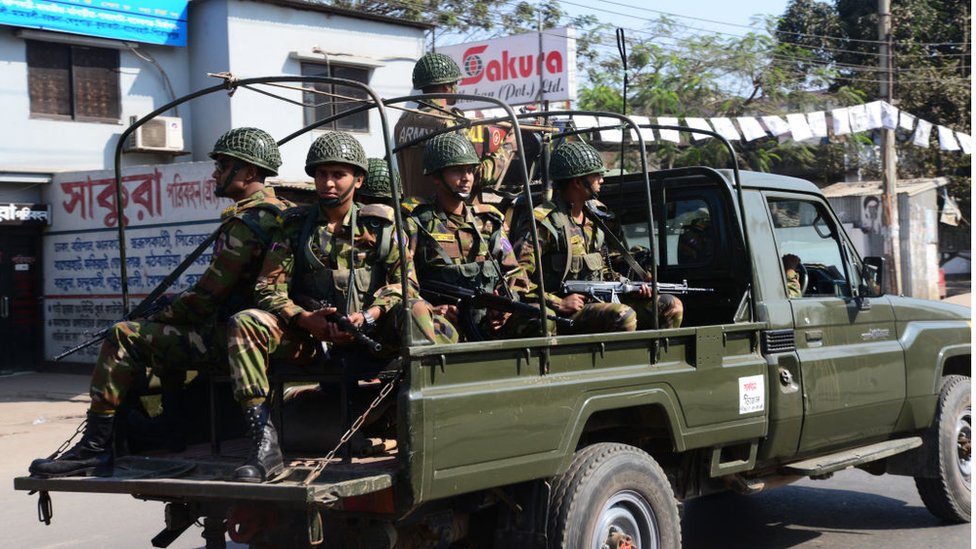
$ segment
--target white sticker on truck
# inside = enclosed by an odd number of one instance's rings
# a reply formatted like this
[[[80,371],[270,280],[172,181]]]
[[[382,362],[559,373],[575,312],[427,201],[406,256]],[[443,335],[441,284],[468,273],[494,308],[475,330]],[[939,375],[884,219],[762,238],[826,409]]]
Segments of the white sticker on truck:
[[[739,378],[739,413],[743,414],[756,412],[764,410],[764,379],[763,375],[756,375]]]

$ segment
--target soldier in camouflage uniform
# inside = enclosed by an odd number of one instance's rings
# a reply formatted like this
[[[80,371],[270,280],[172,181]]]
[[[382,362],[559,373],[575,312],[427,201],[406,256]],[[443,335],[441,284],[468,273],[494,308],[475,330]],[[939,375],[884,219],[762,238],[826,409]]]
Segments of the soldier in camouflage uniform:
[[[475,182],[475,173],[479,160],[470,141],[458,134],[449,133],[436,136],[428,141],[425,148],[424,172],[437,183],[436,194],[428,200],[408,199],[402,207],[409,213],[408,226],[415,263],[421,284],[428,280],[442,282],[472,290],[492,292],[514,299],[528,289],[528,281],[516,258],[503,224],[504,216],[493,206],[485,204],[468,205]],[[503,337],[516,337],[531,332],[535,336],[539,328],[533,329],[533,319],[518,318],[501,312],[481,309],[459,311],[455,304],[441,304],[431,296],[426,296],[435,302],[434,310],[456,326],[467,341]]]
[[[280,238],[282,213],[293,205],[276,197],[274,191],[263,184],[266,177],[276,175],[282,160],[275,140],[264,131],[254,128],[232,129],[218,139],[210,155],[216,162],[213,178],[216,182],[215,195],[236,200],[235,204],[223,211],[211,263],[198,281],[160,312],[147,319],[121,322],[112,327],[102,344],[90,385],[91,402],[83,438],[79,443],[54,460],[35,460],[30,467],[31,474],[46,476],[107,474],[114,462],[111,447],[114,417],[134,381],[145,375],[145,368],[150,367],[163,381],[182,378],[187,369],[207,370],[225,364],[225,322],[230,315],[254,304],[254,284],[270,240]],[[168,405],[164,387],[164,408]]]
[[[402,113],[395,126],[394,137],[397,146],[452,126],[465,119],[464,113],[453,106],[453,101],[444,99],[421,101],[416,109]],[[463,78],[460,69],[452,58],[442,53],[430,52],[421,57],[414,66],[412,75],[413,87],[423,93],[457,93],[457,83]],[[404,181],[404,196],[426,197],[436,192],[437,184],[423,170],[425,147],[419,143],[400,150],[397,154],[397,162]],[[503,177],[512,159],[513,133],[499,149],[479,160],[476,182],[482,185],[491,184]]]
[[[412,326],[399,326],[404,299],[400,284],[402,269],[406,269],[410,286],[407,290],[408,299],[418,295],[412,258],[401,258],[398,250],[393,208],[382,204],[360,205],[353,202],[353,194],[362,184],[368,166],[365,152],[356,139],[346,132],[329,132],[316,139],[308,153],[305,171],[314,178],[319,203],[286,212],[283,237],[272,245],[255,289],[259,306],[234,315],[229,324],[229,355],[235,395],[247,409],[249,421],[256,426],[253,450],[247,463],[235,471],[234,480],[260,483],[282,470],[282,459],[274,428],[268,421],[267,397],[270,390],[266,371],[271,358],[300,362],[311,362],[321,350],[321,342],[329,343],[329,354],[358,353],[351,336],[326,317],[337,312],[384,345],[382,359],[394,355],[399,347],[399,334],[404,328],[420,334],[430,342],[455,343],[458,337],[436,326],[429,303],[410,299]],[[328,302],[332,306],[309,311],[296,303],[301,295]]]
[[[553,152],[550,163],[550,172],[557,190],[554,200],[536,207],[533,212],[540,241],[543,270],[541,274],[545,286],[547,304],[560,315],[573,319],[573,326],[561,333],[588,333],[608,331],[634,331],[639,325],[643,328],[650,327],[653,318],[652,291],[649,286],[642,287],[639,296],[622,296],[623,303],[592,303],[582,294],[564,294],[561,290],[563,282],[569,280],[607,281],[620,278],[611,269],[605,241],[606,236],[587,211],[586,203],[597,198],[605,169],[603,160],[594,148],[582,142],[570,142],[562,145]],[[682,315],[681,303],[675,296],[660,294],[657,310],[660,327],[680,327]],[[536,251],[527,237],[522,247],[519,262],[532,278],[536,270]],[[533,299],[534,287],[525,300]]]
[[[399,187],[400,182],[398,176],[391,178],[387,160],[379,158],[369,158],[367,172],[363,184],[355,193],[355,200],[363,205],[374,204],[383,204],[393,207],[393,202],[391,188],[394,180]]]

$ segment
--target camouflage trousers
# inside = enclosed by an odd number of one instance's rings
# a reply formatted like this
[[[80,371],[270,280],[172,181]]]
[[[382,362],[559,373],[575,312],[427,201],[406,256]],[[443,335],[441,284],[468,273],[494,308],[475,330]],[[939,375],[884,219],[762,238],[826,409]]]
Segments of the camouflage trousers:
[[[656,313],[658,320],[658,328],[663,329],[680,327],[683,321],[683,304],[680,299],[673,295],[659,293]],[[637,312],[637,328],[642,329],[652,329],[652,320],[655,313],[652,299],[627,296],[622,296],[622,301]]]
[[[197,326],[180,326],[148,321],[127,321],[116,323],[107,334],[96,362],[90,385],[91,411],[98,413],[114,413],[121,405],[134,383],[145,378],[148,368],[167,385],[182,385],[186,370],[216,371],[226,368],[226,332],[224,324],[213,323]]]
[[[236,314],[229,320],[227,329],[229,364],[235,397],[241,402],[268,397],[270,389],[267,373],[271,360],[302,364],[314,363],[323,354],[323,344],[301,329],[288,326],[277,316],[259,309],[247,309]],[[410,334],[415,341],[419,338],[428,342],[449,344],[458,342],[458,337],[452,325],[444,319],[432,313],[431,307],[426,301],[419,300],[412,302]],[[390,359],[396,356],[400,345],[401,321],[402,311],[399,303],[382,316],[370,336],[383,346],[383,350],[373,357],[379,359]]]
[[[653,300],[644,298],[625,298],[623,303],[588,303],[579,311],[572,316],[573,326],[561,329],[559,334],[578,334],[608,332],[633,331],[637,329],[651,329],[654,312]],[[657,309],[658,325],[660,329],[680,327],[683,319],[683,304],[677,297],[667,294],[659,294]]]

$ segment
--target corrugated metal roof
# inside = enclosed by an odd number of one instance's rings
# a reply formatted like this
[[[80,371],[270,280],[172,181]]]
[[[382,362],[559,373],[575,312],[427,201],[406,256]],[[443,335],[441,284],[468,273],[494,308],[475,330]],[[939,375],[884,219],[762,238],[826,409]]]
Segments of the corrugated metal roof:
[[[859,181],[857,182],[841,182],[832,184],[822,189],[823,194],[829,198],[876,195],[881,193],[882,181]],[[913,196],[926,191],[939,188],[948,184],[947,178],[942,177],[923,178],[899,180],[896,187],[898,194],[905,194]]]

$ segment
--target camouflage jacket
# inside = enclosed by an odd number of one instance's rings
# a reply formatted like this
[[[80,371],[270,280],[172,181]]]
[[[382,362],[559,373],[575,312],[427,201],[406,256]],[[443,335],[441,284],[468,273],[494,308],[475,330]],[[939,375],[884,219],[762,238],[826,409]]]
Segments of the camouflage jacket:
[[[255,306],[254,285],[270,242],[280,237],[283,214],[293,204],[276,196],[273,189],[264,188],[224,210],[221,215],[220,233],[215,241],[211,262],[200,278],[186,291],[178,296],[169,306],[152,318],[157,321],[169,324],[201,324],[215,317],[225,319],[237,311]]]
[[[529,283],[524,271],[519,264],[508,238],[503,214],[492,205],[484,204],[466,206],[464,214],[460,215],[446,213],[438,207],[436,197],[428,201],[409,199],[403,203],[403,208],[409,216],[407,220],[407,229],[410,239],[410,247],[421,282],[430,273],[447,266],[458,266],[464,264],[485,264],[487,259],[492,259],[498,272],[494,274],[499,284],[503,282],[511,297],[516,297],[528,291]],[[484,288],[489,292],[496,288]],[[473,283],[473,277],[468,282]]]
[[[416,110],[403,113],[395,125],[394,138],[397,146],[445,128],[457,125],[459,120],[464,120],[464,112],[452,107],[446,107],[442,110],[422,103]],[[435,191],[433,179],[423,174],[424,141],[413,146],[402,149],[397,153],[397,162],[404,185],[405,194],[417,197],[432,195]],[[506,146],[502,146],[492,153],[482,155],[482,160],[476,174],[476,186],[484,188],[494,186],[503,178],[513,157],[513,151]],[[479,131],[481,127],[460,131],[471,139],[471,131]]]
[[[402,263],[398,248],[392,208],[381,204],[361,205],[355,203],[346,216],[340,229],[334,234],[328,231],[326,217],[318,205],[295,208],[286,212],[282,238],[272,244],[268,252],[255,289],[259,307],[272,313],[289,323],[304,310],[292,300],[288,292],[314,293],[315,289],[306,287],[320,279],[345,270],[367,275],[356,285],[357,293],[349,292],[361,308],[378,306],[384,314],[401,301],[400,281],[402,268],[406,268],[411,297],[416,291],[416,278],[411,257]],[[356,312],[348,310],[348,302],[334,302],[341,314]],[[353,228],[353,216],[357,220]]]
[[[532,302],[537,298],[537,283],[539,275],[536,271],[536,253],[541,253],[542,275],[546,290],[546,300],[550,307],[557,308],[562,296],[561,285],[564,280],[603,280],[613,275],[607,263],[607,251],[604,244],[605,235],[588,216],[584,215],[582,223],[577,223],[571,219],[569,206],[558,196],[551,202],[547,202],[535,208],[533,212],[541,250],[534,249],[531,237],[524,237],[519,256],[519,263],[528,275],[532,283],[523,300]]]

